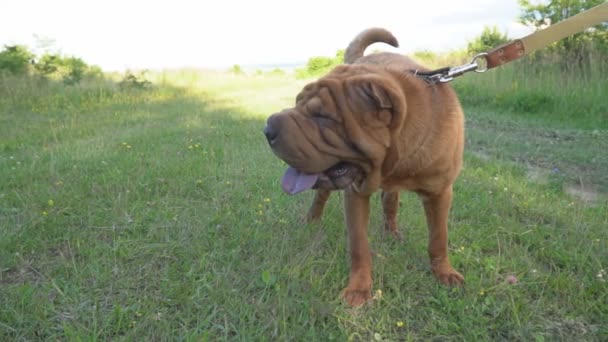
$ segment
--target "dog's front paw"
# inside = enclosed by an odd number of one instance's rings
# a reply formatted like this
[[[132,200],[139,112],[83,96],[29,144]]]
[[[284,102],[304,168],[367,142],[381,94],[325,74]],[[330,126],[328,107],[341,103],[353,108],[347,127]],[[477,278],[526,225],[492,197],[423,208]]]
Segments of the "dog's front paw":
[[[432,269],[433,273],[438,280],[440,282],[445,285],[452,286],[461,286],[464,282],[464,277],[450,265],[442,264],[444,265],[435,265]]]
[[[372,299],[371,293],[371,289],[363,289],[365,290],[357,289],[353,289],[347,288],[343,290],[342,296],[345,301],[349,306],[354,307],[364,304]]]

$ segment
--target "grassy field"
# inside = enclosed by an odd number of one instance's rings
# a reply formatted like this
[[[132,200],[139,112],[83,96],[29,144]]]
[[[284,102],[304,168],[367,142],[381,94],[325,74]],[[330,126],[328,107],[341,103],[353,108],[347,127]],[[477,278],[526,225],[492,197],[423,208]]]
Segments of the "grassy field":
[[[281,192],[278,182],[285,167],[270,151],[261,132],[267,115],[291,105],[304,82],[288,76],[239,76],[223,73],[185,71],[151,75],[155,86],[147,89],[120,89],[110,81],[85,83],[77,87],[17,78],[0,78],[0,340],[82,340],[197,341],[220,340],[384,341],[431,340],[441,341],[530,340],[598,341],[608,339],[608,155],[608,127],[587,123],[586,118],[551,121],[545,112],[542,120],[507,109],[474,102],[471,78],[459,80],[467,117],[467,149],[464,169],[455,186],[455,199],[450,220],[450,247],[453,265],[465,275],[466,287],[448,289],[436,283],[429,271],[426,249],[427,232],[421,207],[413,194],[404,196],[399,218],[404,243],[384,238],[377,196],[370,227],[370,240],[374,253],[374,302],[357,309],[346,308],[338,297],[349,276],[341,197],[333,196],[320,226],[299,224],[311,199],[311,192],[292,197]],[[578,104],[607,107],[606,96],[596,96],[588,103],[579,95]],[[511,276],[518,278],[515,285],[506,280]]]

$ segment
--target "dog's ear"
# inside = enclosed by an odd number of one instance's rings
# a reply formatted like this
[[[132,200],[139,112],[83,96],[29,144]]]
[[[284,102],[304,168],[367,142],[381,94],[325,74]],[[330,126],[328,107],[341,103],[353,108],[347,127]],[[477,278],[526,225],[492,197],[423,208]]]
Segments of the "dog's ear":
[[[346,94],[352,108],[357,111],[376,112],[376,119],[386,126],[391,127],[400,126],[404,112],[405,102],[402,95],[398,90],[398,86],[392,82],[380,77],[373,75],[359,75],[349,79],[345,82]]]
[[[360,98],[366,98],[368,103],[373,103],[377,108],[382,109],[392,109],[392,103],[390,98],[384,89],[380,86],[374,83],[370,82],[361,83],[354,89],[358,94]]]
[[[389,137],[385,142],[386,154],[383,159],[381,170],[382,174],[390,174],[398,164],[398,161],[401,160],[399,147],[395,145],[404,122],[406,114],[406,104],[405,97],[401,88],[397,81],[389,77],[377,75],[366,74],[355,76],[345,81],[345,91],[350,107],[353,112],[364,112],[363,117],[368,127],[375,128],[384,128],[388,129]],[[386,132],[378,136],[386,138]],[[383,141],[379,137],[376,141]],[[375,134],[372,130],[369,134]]]

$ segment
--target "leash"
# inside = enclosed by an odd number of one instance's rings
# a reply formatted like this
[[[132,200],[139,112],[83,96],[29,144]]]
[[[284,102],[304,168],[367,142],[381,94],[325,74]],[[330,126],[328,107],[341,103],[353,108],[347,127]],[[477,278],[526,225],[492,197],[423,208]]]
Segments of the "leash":
[[[608,1],[598,5],[576,15],[542,29],[522,38],[514,40],[485,52],[475,55],[469,63],[455,67],[447,67],[426,72],[421,72],[417,70],[409,70],[415,75],[421,77],[431,83],[444,83],[452,81],[454,78],[471,71],[482,73],[490,69],[498,67],[527,55],[550,44],[608,20]]]

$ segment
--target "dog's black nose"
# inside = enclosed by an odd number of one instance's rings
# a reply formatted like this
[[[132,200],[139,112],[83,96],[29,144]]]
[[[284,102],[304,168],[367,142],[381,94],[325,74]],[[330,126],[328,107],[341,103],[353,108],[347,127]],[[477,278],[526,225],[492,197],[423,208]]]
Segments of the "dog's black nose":
[[[264,129],[264,133],[270,145],[271,144],[277,139],[278,133],[276,129],[270,124],[268,123]]]

